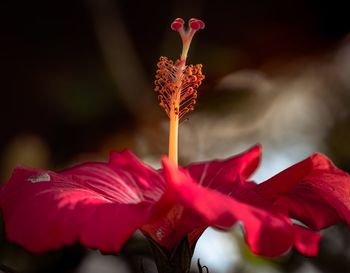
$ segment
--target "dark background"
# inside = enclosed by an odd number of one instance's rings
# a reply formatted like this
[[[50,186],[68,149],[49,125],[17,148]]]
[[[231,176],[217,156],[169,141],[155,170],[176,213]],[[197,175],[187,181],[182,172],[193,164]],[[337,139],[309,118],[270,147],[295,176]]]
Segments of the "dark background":
[[[284,79],[286,83],[296,75],[303,75],[305,67],[313,67],[313,82],[323,82],[327,78],[325,89],[313,95],[324,102],[330,97],[338,101],[329,108],[331,119],[323,128],[321,139],[314,140],[315,146],[325,152],[343,169],[350,170],[349,85],[345,75],[350,75],[349,61],[343,58],[334,64],[334,56],[348,45],[350,22],[346,1],[167,1],[123,1],[103,0],[76,1],[2,1],[0,5],[0,88],[1,92],[0,107],[0,175],[3,182],[7,180],[15,163],[21,163],[36,167],[58,169],[86,159],[105,159],[110,150],[129,147],[141,156],[157,158],[166,152],[167,133],[162,128],[167,118],[157,106],[156,95],[152,90],[156,64],[159,56],[164,55],[174,59],[180,54],[180,39],[170,30],[169,25],[174,18],[182,17],[186,20],[194,16],[205,20],[206,28],[196,35],[189,56],[190,63],[203,63],[206,77],[198,103],[199,122],[207,116],[222,119],[217,113],[243,110],[244,117],[240,122],[259,120],[259,115],[252,114],[253,110],[262,107],[255,99],[256,91],[249,84],[232,88],[219,89],[222,78],[231,73],[242,71],[259,71],[271,79]],[[267,265],[283,272],[302,272],[299,266],[306,263],[323,272],[349,272],[349,248],[342,242],[335,253],[330,253],[326,238],[322,245],[320,257],[306,260],[294,253],[283,260]],[[4,263],[16,264],[17,260],[23,260],[23,255],[30,261],[18,266],[24,272],[40,272],[40,257],[30,255],[4,241],[0,261]],[[77,255],[76,262],[85,255],[85,250],[78,247],[50,255],[53,262],[43,272],[76,272],[57,267],[56,262],[69,265],[70,256]],[[326,236],[330,240],[349,241],[349,233],[344,226],[340,226]],[[264,110],[270,109],[272,100],[277,94],[272,92],[264,100]],[[262,130],[255,130],[252,134],[259,143]],[[328,71],[316,70],[327,63]],[[192,160],[198,157],[184,156],[183,161]],[[220,152],[207,152],[205,156],[216,155]],[[343,60],[346,65],[336,66]],[[311,268],[309,272],[318,272]],[[319,120],[321,128],[323,120]]]

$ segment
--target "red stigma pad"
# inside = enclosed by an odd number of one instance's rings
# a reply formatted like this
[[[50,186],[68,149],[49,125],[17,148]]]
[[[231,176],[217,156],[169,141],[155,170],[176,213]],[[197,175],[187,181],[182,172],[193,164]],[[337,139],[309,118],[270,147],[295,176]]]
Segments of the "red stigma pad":
[[[171,27],[171,29],[177,31],[183,26],[184,22],[185,21],[181,18],[177,18],[172,22]]]
[[[203,21],[195,18],[191,18],[189,21],[189,24],[190,28],[194,29],[192,30],[204,29],[205,25]]]

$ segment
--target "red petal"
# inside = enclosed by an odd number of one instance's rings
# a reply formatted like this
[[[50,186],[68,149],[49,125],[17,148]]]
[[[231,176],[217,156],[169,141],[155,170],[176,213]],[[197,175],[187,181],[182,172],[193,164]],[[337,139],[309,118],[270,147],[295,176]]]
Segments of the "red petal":
[[[220,193],[203,187],[195,183],[186,171],[177,168],[172,162],[165,158],[163,161],[165,177],[169,184],[169,189],[168,193],[188,210],[195,212],[202,221],[198,221],[198,217],[186,223],[186,225],[194,226],[196,224],[202,226],[203,224],[215,226],[221,228],[229,228],[238,222],[242,222],[245,230],[247,242],[254,253],[270,257],[278,256],[286,252],[293,246],[294,240],[294,230],[291,223],[288,218],[274,211],[269,211],[243,203]]]
[[[262,150],[261,146],[257,145],[243,153],[224,160],[217,160],[199,163],[192,164],[187,167],[186,168],[192,178],[200,184],[206,187],[212,188],[227,194],[235,190],[236,184],[244,183],[245,180],[249,178],[259,165]]]
[[[257,192],[288,212],[291,217],[301,221],[310,227],[317,230],[324,228],[343,220],[350,225],[350,203],[349,199],[350,193],[350,175],[336,168],[328,158],[320,154],[314,154],[314,155],[292,166],[263,183],[256,186]]]
[[[32,251],[37,252],[53,249],[79,241],[85,246],[99,249],[105,252],[117,252],[123,244],[139,226],[147,222],[153,215],[153,207],[161,195],[162,191],[160,185],[164,187],[162,178],[154,171],[140,163],[134,165],[135,157],[127,151],[118,155],[112,155],[110,163],[87,163],[58,173],[21,167],[15,169],[9,182],[1,189],[0,202],[4,217],[8,239],[17,243]],[[113,160],[118,158],[120,165]],[[148,176],[142,177],[146,172]]]
[[[271,201],[274,201],[280,197],[284,193],[288,192],[294,185],[300,181],[309,173],[313,166],[312,160],[308,158],[304,160],[285,170],[276,175],[264,182],[258,185],[256,188],[258,192]]]
[[[152,223],[142,227],[143,233],[169,250],[176,246],[187,234],[190,240],[191,245],[193,245],[208,225],[204,223],[202,218],[196,212],[180,203],[172,195],[170,187],[169,189],[170,193],[164,195],[162,201],[157,207],[162,209],[163,217]],[[193,180],[206,187],[214,188],[216,191],[220,191],[227,195],[236,191],[240,192],[241,187],[236,187],[240,184],[243,185],[243,181],[252,174],[259,162],[261,151],[261,147],[257,145],[249,150],[241,154],[222,161],[218,160],[214,161],[192,164],[186,168]]]
[[[320,237],[320,234],[311,230],[302,227],[297,225],[294,225],[295,234],[294,239],[294,244],[297,250],[305,255],[310,256],[316,256],[318,253]]]

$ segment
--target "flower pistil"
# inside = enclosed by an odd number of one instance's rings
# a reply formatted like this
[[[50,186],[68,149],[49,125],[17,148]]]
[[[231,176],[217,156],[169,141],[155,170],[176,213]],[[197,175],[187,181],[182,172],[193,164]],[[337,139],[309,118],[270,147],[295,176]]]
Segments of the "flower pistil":
[[[201,64],[186,66],[186,60],[191,41],[195,33],[200,29],[204,29],[204,22],[200,20],[193,18],[189,20],[189,27],[186,31],[184,28],[184,19],[178,18],[171,23],[171,28],[179,33],[182,40],[183,46],[182,53],[179,59],[174,62],[166,57],[161,57],[157,65],[158,68],[156,73],[155,90],[158,94],[160,105],[164,109],[170,120],[169,133],[169,157],[176,165],[178,161],[178,132],[179,122],[185,114],[193,110],[196,102],[197,94],[197,90],[205,76],[201,72],[202,66]]]

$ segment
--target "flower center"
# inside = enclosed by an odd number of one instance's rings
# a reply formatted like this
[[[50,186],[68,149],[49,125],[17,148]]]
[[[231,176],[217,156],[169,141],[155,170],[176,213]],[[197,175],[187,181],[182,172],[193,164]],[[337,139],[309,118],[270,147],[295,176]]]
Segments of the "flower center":
[[[187,55],[193,36],[199,29],[203,29],[205,25],[203,21],[194,18],[190,19],[188,23],[189,27],[186,31],[184,28],[184,19],[178,18],[171,23],[171,28],[179,33],[183,44],[182,52],[180,58],[174,62],[165,57],[161,57],[157,65],[158,69],[156,73],[155,87],[161,107],[163,107],[170,120],[169,131],[169,157],[176,165],[178,161],[178,132],[179,122],[185,114],[193,110],[196,102],[197,94],[197,89],[204,78],[201,70],[202,66],[201,64],[186,66]]]

